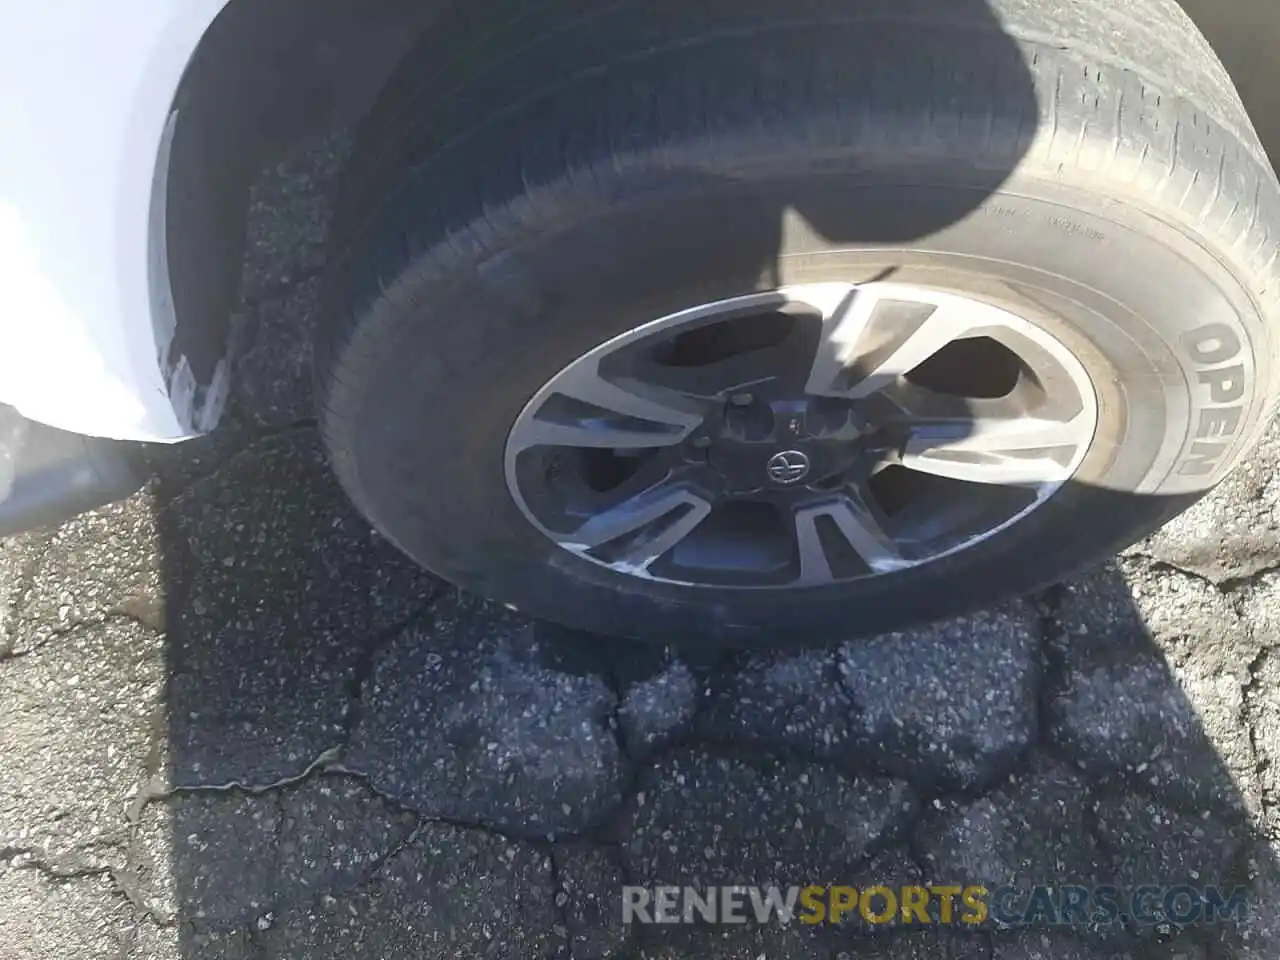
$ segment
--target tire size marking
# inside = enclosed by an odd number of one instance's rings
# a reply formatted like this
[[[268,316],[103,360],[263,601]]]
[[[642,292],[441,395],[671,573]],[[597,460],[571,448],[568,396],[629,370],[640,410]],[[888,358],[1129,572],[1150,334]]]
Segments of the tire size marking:
[[[1106,234],[1096,228],[1082,224],[1063,215],[1049,216],[1048,222],[1060,229],[1065,233],[1095,241],[1106,240]]]
[[[1183,476],[1206,477],[1217,472],[1223,459],[1233,445],[1244,415],[1244,404],[1240,402],[1246,395],[1246,369],[1243,363],[1235,362],[1243,349],[1238,333],[1224,323],[1210,323],[1197,328],[1184,335],[1182,341],[1196,369],[1197,393],[1205,397],[1212,406],[1201,406],[1195,426],[1195,437],[1188,454],[1178,471]]]

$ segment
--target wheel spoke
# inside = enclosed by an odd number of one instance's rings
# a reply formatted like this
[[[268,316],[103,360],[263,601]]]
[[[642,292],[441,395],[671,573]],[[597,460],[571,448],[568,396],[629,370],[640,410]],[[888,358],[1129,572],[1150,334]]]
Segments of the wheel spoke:
[[[963,423],[920,424],[913,429],[902,451],[901,462],[904,467],[942,477],[978,483],[1013,485],[1058,483],[1066,479],[1068,468],[1060,459],[1049,455],[1050,451],[1077,448],[1088,440],[1086,419],[1079,416],[1067,421],[1029,417],[979,418]]]
[[[904,570],[966,549],[1037,509],[1070,477],[1091,445],[1098,418],[1097,395],[1088,372],[1066,344],[1036,322],[982,299],[894,280],[897,267],[863,283],[804,283],[700,304],[635,327],[581,355],[544,384],[510,430],[505,464],[511,495],[532,524],[579,560],[655,582],[757,591],[839,584]],[[768,477],[768,463],[798,463],[808,457],[809,475]]]
[[[531,418],[526,419],[512,437],[512,444],[518,450],[540,445],[601,448],[642,448],[673,445],[682,441],[703,419],[701,405],[695,400],[672,390],[636,381],[611,382],[602,376],[595,361],[590,359],[556,382],[554,391]]]
[[[903,376],[980,322],[959,302],[947,302],[917,310],[914,315],[900,322],[876,325],[877,312],[890,298],[868,289],[854,290],[824,321],[823,331],[806,389],[808,393],[856,400],[869,396],[895,383]]]
[[[620,422],[597,416],[585,416],[572,423],[550,422],[536,418],[527,421],[512,445],[517,451],[540,445],[591,448],[633,449],[674,445],[682,440],[686,433],[650,425],[646,422]]]
[[[698,404],[676,392],[633,381],[624,386],[604,379],[596,362],[584,362],[578,371],[556,384],[557,391],[579,401],[629,417],[677,427],[693,427],[700,421]]]
[[[873,572],[882,573],[909,566],[895,542],[885,531],[874,509],[860,496],[850,493],[833,500],[797,507],[794,516],[801,571],[799,580],[803,585],[830,582],[834,578],[826,548],[819,534],[818,520],[825,517],[831,521],[831,525]]]
[[[828,310],[824,314],[822,330],[806,387],[806,393],[817,395],[842,395],[841,386],[847,378],[850,365],[856,357],[857,343],[869,322],[879,299],[872,294],[850,286],[838,297],[833,297]]]
[[[562,545],[575,552],[604,551],[609,565],[621,565],[630,570],[646,568],[691,533],[710,514],[712,503],[689,489],[663,483],[623,501],[595,515],[574,532],[561,540]]]

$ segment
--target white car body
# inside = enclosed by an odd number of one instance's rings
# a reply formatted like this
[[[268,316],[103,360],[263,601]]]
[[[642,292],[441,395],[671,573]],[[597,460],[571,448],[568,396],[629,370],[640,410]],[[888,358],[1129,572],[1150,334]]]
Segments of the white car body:
[[[56,0],[45,4],[9,3],[0,8],[0,192],[0,399],[32,419],[79,433],[130,440],[176,441],[204,432],[216,422],[227,375],[199,409],[181,400],[181,371],[175,372],[172,400],[161,360],[175,325],[166,264],[163,224],[166,132],[172,130],[174,95],[195,48],[227,0]]]

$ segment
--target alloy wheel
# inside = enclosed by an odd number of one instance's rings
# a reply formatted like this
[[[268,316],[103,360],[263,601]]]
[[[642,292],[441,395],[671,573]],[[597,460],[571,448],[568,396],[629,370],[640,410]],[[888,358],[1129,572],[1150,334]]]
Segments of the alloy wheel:
[[[801,285],[705,304],[644,324],[587,352],[555,375],[527,404],[509,434],[505,458],[509,491],[529,521],[564,550],[620,573],[675,584],[746,588],[817,586],[898,572],[973,547],[1037,509],[1072,476],[1091,444],[1097,423],[1097,400],[1085,368],[1059,340],[1029,321],[983,301],[922,287],[891,283]]]

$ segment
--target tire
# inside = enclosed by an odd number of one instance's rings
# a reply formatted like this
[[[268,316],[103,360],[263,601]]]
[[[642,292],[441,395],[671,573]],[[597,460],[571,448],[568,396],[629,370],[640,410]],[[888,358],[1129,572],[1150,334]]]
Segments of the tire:
[[[1172,0],[1135,0],[1120,11],[1099,0],[946,0],[768,3],[763,0],[538,4],[494,1],[448,12],[403,64],[361,131],[335,216],[329,308],[317,353],[322,429],[338,478],[374,526],[424,566],[466,588],[573,627],[669,643],[697,639],[746,644],[817,641],[939,617],[1041,587],[1140,538],[1209,490],[1250,447],[1272,405],[1275,354],[1277,181],[1228,78],[1204,40]],[[830,583],[761,589],[636,577],[564,549],[536,526],[509,482],[509,437],[530,400],[574,360],[644,324],[697,305],[795,285],[888,281],[995,307],[1026,320],[1068,349],[1092,381],[1097,425],[1069,480],[1027,514],[960,551],[903,569]]]

